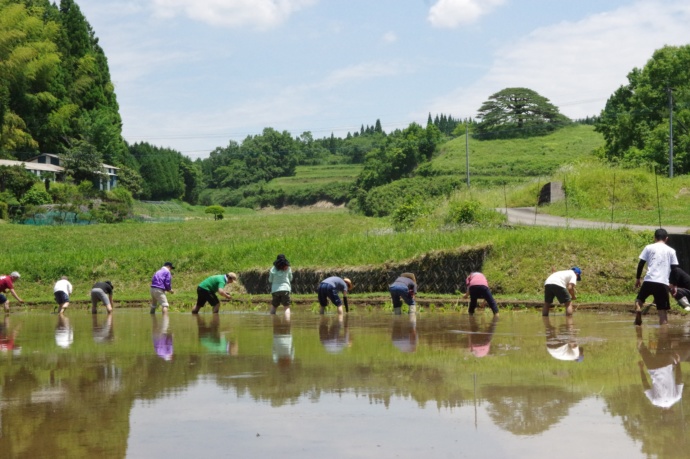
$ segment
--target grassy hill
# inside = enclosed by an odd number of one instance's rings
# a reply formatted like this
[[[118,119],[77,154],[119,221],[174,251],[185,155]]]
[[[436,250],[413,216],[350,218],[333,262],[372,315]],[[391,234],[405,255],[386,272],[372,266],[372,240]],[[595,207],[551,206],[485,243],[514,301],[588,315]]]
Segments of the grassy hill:
[[[469,138],[470,182],[477,184],[495,184],[520,182],[533,177],[549,175],[563,165],[592,156],[593,151],[605,144],[602,136],[594,131],[593,126],[576,124],[559,130],[549,135],[524,139],[496,140],[481,141]],[[466,148],[465,135],[443,144],[440,148],[440,154],[432,160],[432,169],[443,175],[466,175]]]
[[[297,166],[295,176],[289,177],[282,177],[274,179],[266,185],[265,189],[281,189],[292,192],[297,190],[323,186],[334,183],[351,183],[355,181],[362,169],[362,165],[344,164],[329,164],[327,165]]]

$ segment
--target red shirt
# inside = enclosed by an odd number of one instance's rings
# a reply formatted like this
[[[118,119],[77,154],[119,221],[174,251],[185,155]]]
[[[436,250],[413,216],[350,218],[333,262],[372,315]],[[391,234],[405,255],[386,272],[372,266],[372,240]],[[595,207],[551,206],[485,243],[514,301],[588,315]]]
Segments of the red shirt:
[[[5,292],[9,290],[13,290],[14,288],[11,276],[7,275],[0,275],[0,292]]]

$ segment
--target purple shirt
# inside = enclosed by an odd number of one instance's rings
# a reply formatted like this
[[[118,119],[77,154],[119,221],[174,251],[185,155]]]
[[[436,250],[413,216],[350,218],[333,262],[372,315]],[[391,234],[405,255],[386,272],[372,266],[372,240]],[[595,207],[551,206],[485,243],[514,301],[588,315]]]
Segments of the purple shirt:
[[[153,275],[151,287],[160,289],[166,291],[171,291],[171,273],[167,268],[163,267]]]

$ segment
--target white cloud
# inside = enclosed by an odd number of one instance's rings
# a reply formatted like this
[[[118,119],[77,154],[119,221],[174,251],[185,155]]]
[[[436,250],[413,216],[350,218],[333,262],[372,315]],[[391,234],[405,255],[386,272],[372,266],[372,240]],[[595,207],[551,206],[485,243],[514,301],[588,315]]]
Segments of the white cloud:
[[[247,26],[265,29],[279,25],[288,19],[290,15],[301,9],[315,4],[318,0],[153,0],[154,11],[159,16],[166,18],[173,17],[179,14],[185,15],[192,19],[215,26],[228,27],[240,27]]]
[[[682,45],[688,42],[687,25],[690,21],[690,4],[684,1],[665,2],[662,9],[658,1],[642,1],[610,12],[593,15],[577,22],[564,22],[535,30],[523,39],[507,44],[496,53],[493,63],[485,75],[469,87],[459,88],[434,102],[430,110],[424,110],[417,117],[427,113],[451,113],[459,117],[475,116],[478,108],[490,95],[507,87],[527,87],[550,99],[567,117],[578,118],[598,114],[611,94],[621,85],[627,83],[627,75],[634,67],[643,67],[656,49],[669,45]]]
[[[494,8],[503,4],[506,0],[438,0],[429,10],[428,19],[434,27],[445,28],[454,28],[460,25],[466,25],[474,22],[480,17],[492,11]]]
[[[389,31],[384,34],[382,38],[383,42],[387,44],[395,43],[398,39],[397,35],[393,32]]]

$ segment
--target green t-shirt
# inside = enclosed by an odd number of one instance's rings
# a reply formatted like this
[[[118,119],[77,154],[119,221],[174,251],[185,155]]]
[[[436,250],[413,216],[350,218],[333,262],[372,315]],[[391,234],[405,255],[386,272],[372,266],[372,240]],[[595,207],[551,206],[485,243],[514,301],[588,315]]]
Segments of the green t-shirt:
[[[225,275],[217,275],[209,277],[199,284],[199,287],[204,289],[212,293],[215,293],[226,285]]]

